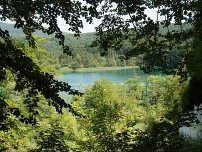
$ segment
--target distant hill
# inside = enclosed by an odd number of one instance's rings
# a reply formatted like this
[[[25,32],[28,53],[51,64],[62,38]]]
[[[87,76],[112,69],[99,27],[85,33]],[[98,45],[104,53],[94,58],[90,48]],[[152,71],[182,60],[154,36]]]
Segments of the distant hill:
[[[81,50],[93,53],[99,53],[99,51],[96,51],[98,50],[89,46],[93,43],[92,42],[96,39],[96,37],[95,33],[83,33],[82,35],[81,33],[79,37],[75,37],[74,34],[66,34],[65,37],[65,44],[69,46],[71,51],[76,50],[74,51]],[[47,38],[46,36],[46,41],[41,44],[42,47],[49,51],[61,51],[62,47],[59,44],[58,40],[53,36],[48,36]]]
[[[63,33],[65,36],[65,44],[69,46],[71,51],[76,52],[80,50],[81,51],[97,54],[101,51],[98,50],[101,48],[97,47],[90,47],[90,46],[92,43],[96,38],[96,37],[95,33],[86,33],[80,34],[80,36],[79,37],[75,37],[74,34],[73,34],[65,32]],[[47,39],[43,42],[42,42],[41,46],[50,52],[56,52],[56,55],[59,56],[62,51],[62,46],[59,45],[58,39],[56,39],[54,35],[49,35],[49,36],[38,30],[38,31],[35,32],[36,36],[41,36],[46,38]],[[18,29],[14,28],[14,24],[9,24],[1,22],[0,23],[0,27],[4,30],[8,30],[11,36],[18,37],[17,39],[24,39],[24,34],[22,30],[23,29]],[[118,51],[121,53],[127,52],[127,51],[132,49],[132,44],[125,40],[123,48],[122,48]],[[177,26],[172,24],[169,28],[171,30],[180,30],[180,26]],[[160,27],[160,33],[164,34],[165,33],[167,32],[167,28]],[[185,29],[189,29],[190,27],[190,25],[186,24]]]
[[[15,36],[13,37],[20,36],[25,36],[22,30],[23,29],[20,29],[14,28],[14,24],[10,24],[2,22],[0,22],[0,28],[4,30],[8,30],[10,35]],[[47,34],[44,34],[42,31],[38,30],[35,32],[36,36],[47,36]],[[65,35],[70,33],[64,32],[64,36]]]
[[[77,50],[78,49],[86,50],[94,52],[93,51],[91,47],[89,47],[93,41],[94,40],[96,39],[95,33],[84,33],[79,36],[81,37],[75,37],[74,34],[69,33],[67,32],[63,32],[63,33],[65,36],[65,44],[69,46],[71,49],[72,50],[73,48]],[[35,33],[36,36],[45,37],[46,39],[46,41],[41,44],[44,48],[50,51],[61,51],[62,47],[60,46],[58,40],[53,36],[55,35],[49,35],[45,34],[41,31],[37,30]],[[0,22],[0,28],[4,30],[8,30],[10,35],[16,37],[18,37],[18,39],[24,40],[24,36],[25,36],[22,30],[23,29],[20,29],[14,28],[14,24],[10,24],[2,22]],[[96,50],[95,52],[97,52]]]
[[[58,39],[56,39],[54,35],[47,35],[40,31],[36,31],[35,34],[36,36],[43,37],[44,41],[39,44],[39,45],[47,51],[46,53],[58,64],[58,67],[66,67],[81,68],[97,67],[124,66],[134,66],[136,61],[133,57],[131,60],[125,61],[124,61],[119,58],[122,54],[122,50],[127,50],[131,49],[129,44],[125,45],[123,49],[119,52],[116,52],[112,50],[108,52],[109,53],[105,56],[100,56],[100,51],[102,51],[102,48],[98,47],[91,47],[92,42],[96,39],[96,35],[94,32],[90,33],[86,33],[80,34],[79,38],[74,36],[76,35],[69,33],[63,33],[65,36],[65,45],[68,45],[71,52],[72,52],[73,56],[68,56],[64,54],[63,55],[62,47],[63,46],[59,45]],[[12,36],[19,41],[27,43],[24,33],[23,33],[22,29],[18,29],[14,28],[14,24],[9,24],[1,22],[0,23],[0,28],[4,30],[8,30],[10,35]]]

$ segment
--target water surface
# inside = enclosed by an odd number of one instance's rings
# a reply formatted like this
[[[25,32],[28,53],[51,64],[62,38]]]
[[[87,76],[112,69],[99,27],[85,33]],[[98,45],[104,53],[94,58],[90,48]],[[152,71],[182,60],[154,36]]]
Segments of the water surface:
[[[88,85],[92,85],[96,80],[99,80],[104,79],[109,80],[115,83],[119,83],[122,84],[126,82],[129,78],[132,78],[136,76],[139,76],[141,81],[144,81],[144,72],[142,71],[138,68],[128,68],[126,69],[115,69],[111,70],[93,71],[86,71],[80,72],[82,71],[76,71],[64,74],[64,76],[59,80],[62,81],[67,82],[72,88],[77,89],[81,91]]]
[[[104,79],[109,80],[115,83],[124,84],[129,78],[138,77],[142,83],[145,79],[145,75],[143,71],[142,71],[138,68],[128,68],[126,69],[115,69],[111,70],[93,71],[80,71],[78,72],[76,71],[64,74],[64,76],[59,80],[62,81],[66,82],[74,89],[76,89],[80,91],[81,92],[83,92],[85,87],[88,85],[92,85],[96,80]],[[197,129],[193,127],[181,127],[180,130],[180,132],[189,136],[193,138],[196,138],[199,134],[202,138],[202,134],[200,134],[198,133],[199,129],[197,127]],[[61,92],[61,96],[68,101],[72,97],[67,95],[69,94],[63,92],[62,94]],[[202,117],[201,120],[202,122]]]

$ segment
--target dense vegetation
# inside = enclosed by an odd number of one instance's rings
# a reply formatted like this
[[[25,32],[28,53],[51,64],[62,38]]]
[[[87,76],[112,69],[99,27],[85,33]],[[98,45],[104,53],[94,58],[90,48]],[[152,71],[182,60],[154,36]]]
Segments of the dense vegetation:
[[[183,113],[180,104],[181,98],[187,83],[179,83],[179,77],[169,76],[150,76],[145,80],[145,84],[139,82],[138,76],[130,79],[123,85],[118,85],[106,80],[101,80],[86,88],[84,96],[74,96],[71,101],[72,106],[80,115],[80,117],[76,117],[70,113],[65,109],[63,109],[63,114],[58,114],[54,108],[48,105],[47,100],[41,95],[37,96],[40,101],[35,112],[37,112],[36,119],[36,125],[32,125],[21,120],[23,116],[28,118],[30,109],[25,106],[23,101],[24,93],[20,94],[14,90],[14,86],[12,76],[8,80],[3,82],[1,86],[1,97],[5,98],[8,105],[4,110],[4,114],[8,114],[7,119],[2,122],[2,125],[5,125],[7,129],[0,134],[1,142],[0,150],[5,151],[91,151],[135,151],[158,151],[174,149],[176,151],[193,150],[197,144],[200,149],[201,145],[197,140],[192,143],[179,132],[179,127],[183,126],[187,123],[193,125],[197,122],[194,117],[191,118]],[[21,117],[17,116],[18,108],[20,109]],[[37,57],[33,53],[32,58]],[[52,67],[44,70],[50,70]],[[10,110],[14,112],[13,114]]]
[[[40,45],[47,50],[49,50],[48,52],[50,56],[58,60],[58,64],[62,67],[76,68],[80,68],[101,67],[107,67],[128,66],[134,66],[136,62],[137,61],[135,57],[132,58],[128,60],[121,58],[125,54],[116,52],[114,49],[111,49],[107,55],[103,56],[100,53],[100,47],[95,47],[91,46],[92,42],[96,39],[95,33],[84,33],[86,34],[82,34],[78,37],[74,37],[74,35],[72,34],[65,35],[65,44],[67,44],[72,54],[72,56],[70,56],[61,52],[61,48],[58,43],[57,39],[53,37],[48,37],[45,42]],[[125,50],[129,48],[124,48]]]
[[[12,0],[8,1],[2,0],[0,4],[0,21],[9,19],[15,22],[15,27],[25,34],[26,42],[17,40],[9,35],[9,31],[4,29],[2,24],[0,30],[0,151],[104,151],[166,151],[170,150],[181,151],[200,151],[201,147],[200,138],[191,140],[180,134],[179,127],[186,126],[201,125],[195,115],[201,112],[202,94],[201,48],[202,34],[202,2],[198,0],[188,0],[162,1],[150,0],[146,1],[120,0],[95,1],[89,0],[84,0],[88,5],[79,1],[63,0],[54,1],[28,0]],[[159,71],[169,74],[165,77],[151,76],[147,78],[145,84],[141,84],[137,78],[129,79],[127,83],[123,85],[114,84],[106,80],[98,81],[84,91],[84,95],[65,83],[54,79],[54,75],[60,66],[79,67],[107,66],[128,65],[120,62],[132,57],[136,58],[138,54],[140,58],[139,66],[147,73],[154,71]],[[81,35],[79,46],[75,47],[78,43],[71,42],[72,37],[68,40],[58,26],[57,19],[60,15],[69,26],[69,30],[73,31],[77,37],[83,25],[81,17],[91,24],[94,18],[102,19],[102,23],[97,27],[95,35]],[[73,56],[72,60],[65,55],[59,54],[59,60],[55,59],[57,55],[52,52],[56,51],[53,36],[57,39],[63,53]],[[145,12],[146,8],[157,9],[157,20],[152,20]],[[71,101],[67,102],[58,95],[62,90],[74,96]],[[51,36],[45,39],[32,36],[38,30]],[[96,39],[92,44],[83,40],[87,36],[92,36],[92,40]],[[42,24],[47,24],[49,28],[44,28]],[[159,20],[160,15],[165,19]],[[105,59],[99,55],[106,55]],[[86,57],[82,61],[80,57]],[[127,14],[129,18],[124,18]],[[121,55],[122,60],[118,60]],[[172,22],[175,25],[173,29]],[[195,112],[191,111],[195,108]]]
[[[125,44],[126,47],[122,49],[122,52],[116,52],[113,48],[109,51],[108,55],[102,56],[100,54],[100,49],[102,48],[97,47],[93,47],[91,46],[92,42],[96,39],[96,37],[95,33],[88,33],[82,34],[78,37],[76,37],[72,34],[63,33],[65,34],[65,42],[69,47],[70,51],[72,52],[72,56],[67,55],[62,53],[62,49],[57,39],[53,36],[48,36],[44,34],[41,32],[37,31],[36,33],[35,31],[35,36],[39,37],[43,37],[44,40],[38,44],[42,47],[47,50],[47,54],[56,61],[58,65],[57,64],[58,69],[62,67],[75,68],[73,69],[80,68],[101,67],[107,67],[128,66],[135,66],[138,60],[134,57],[130,59],[127,60],[123,59],[123,51],[129,50],[129,48],[131,48],[130,44]],[[26,43],[25,37],[22,31],[22,30],[14,28],[14,24],[10,24],[0,23],[2,29],[7,30],[9,31],[10,35],[14,36],[15,39],[19,41],[21,39],[22,43]]]

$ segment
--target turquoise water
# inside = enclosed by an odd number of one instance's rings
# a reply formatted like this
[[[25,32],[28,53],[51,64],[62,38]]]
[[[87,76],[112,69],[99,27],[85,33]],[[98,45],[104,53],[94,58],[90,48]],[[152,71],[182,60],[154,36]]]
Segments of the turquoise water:
[[[65,74],[64,75],[60,80],[61,81],[67,82],[73,89],[77,89],[81,91],[88,85],[92,85],[96,80],[99,80],[104,79],[112,81],[112,82],[122,84],[126,82],[129,78],[134,78],[132,77],[138,76],[140,77],[140,81],[144,81],[144,72],[142,71],[138,68],[131,68],[129,69],[122,69],[112,70],[94,71],[76,72],[72,72]]]
[[[145,75],[143,71],[142,71],[138,68],[132,68],[130,69],[109,70],[97,71],[73,72],[65,74],[64,75],[60,80],[61,81],[67,82],[68,84],[72,86],[73,89],[76,89],[80,91],[81,92],[83,92],[85,87],[88,85],[92,85],[96,80],[105,79],[109,80],[115,83],[124,84],[129,78],[138,77],[142,83],[145,79]],[[190,127],[181,127],[180,130],[181,133],[185,134],[194,138],[196,138],[196,135],[198,135],[198,129]],[[63,92],[62,91],[61,95],[65,100],[69,101],[70,98],[71,100],[71,96],[68,96],[68,94]],[[202,137],[202,134],[199,135]],[[202,117],[201,120],[202,122]]]

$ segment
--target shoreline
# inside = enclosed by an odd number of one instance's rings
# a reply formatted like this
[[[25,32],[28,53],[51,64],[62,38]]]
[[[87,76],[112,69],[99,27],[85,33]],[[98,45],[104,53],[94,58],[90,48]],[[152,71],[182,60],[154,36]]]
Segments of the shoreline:
[[[74,69],[66,67],[61,68],[59,71],[59,73],[64,74],[72,72],[92,72],[101,71],[105,70],[103,71],[118,70],[127,69],[136,68],[140,68],[137,66],[127,66],[123,67],[98,67],[84,68],[80,68]]]

